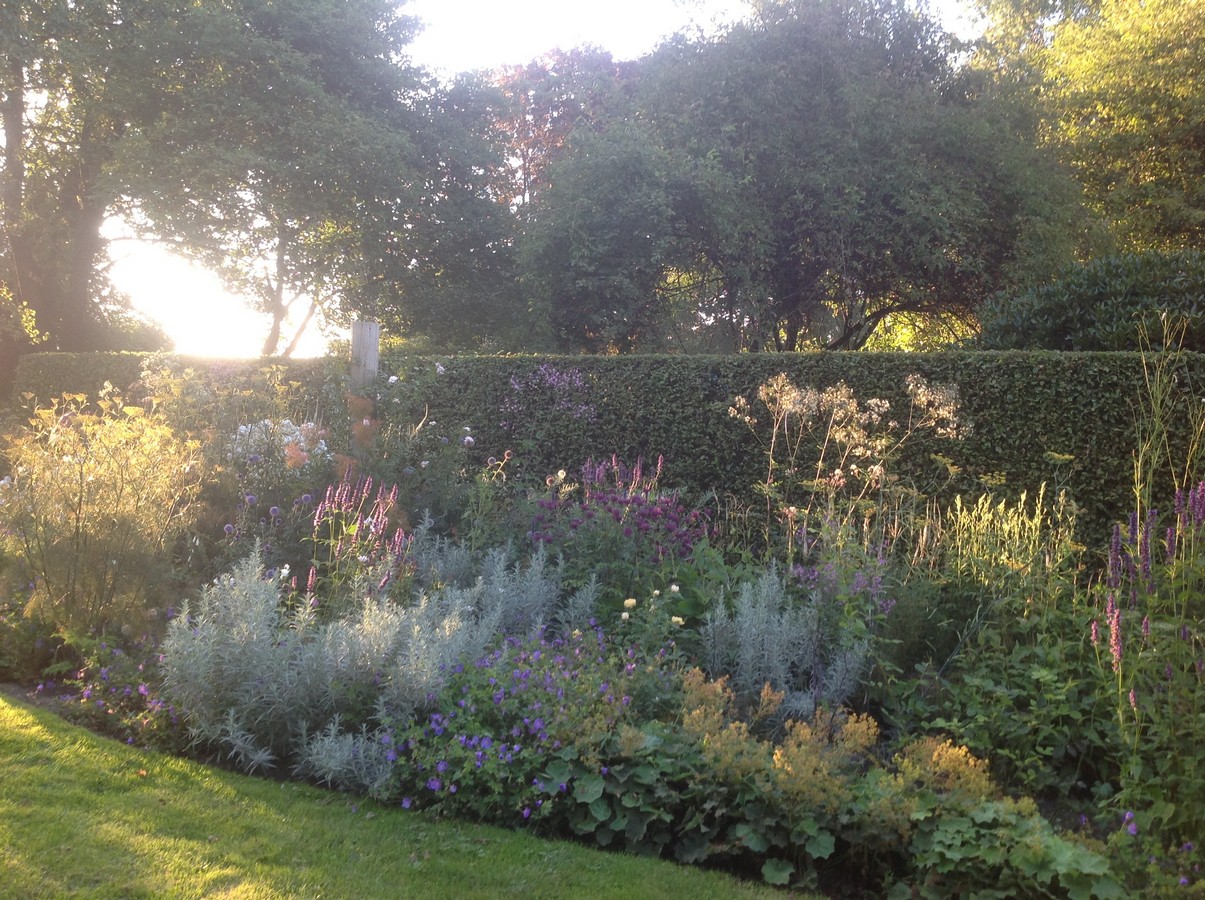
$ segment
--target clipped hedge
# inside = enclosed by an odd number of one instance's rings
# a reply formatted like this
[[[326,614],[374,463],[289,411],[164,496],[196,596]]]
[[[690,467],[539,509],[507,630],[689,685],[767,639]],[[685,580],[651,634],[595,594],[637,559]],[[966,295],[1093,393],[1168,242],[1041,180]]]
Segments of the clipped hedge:
[[[978,495],[989,488],[1006,497],[1040,486],[1066,487],[1081,509],[1081,538],[1091,546],[1101,546],[1113,522],[1125,517],[1132,504],[1132,459],[1143,380],[1143,360],[1138,353],[974,352],[952,351],[920,354],[814,353],[723,356],[609,356],[410,357],[383,360],[377,391],[377,417],[402,424],[434,419],[449,427],[471,426],[474,442],[471,454],[480,463],[511,448],[517,456],[511,470],[540,478],[559,469],[576,470],[587,458],[666,459],[662,485],[753,500],[753,485],[765,480],[766,458],[757,437],[727,412],[737,395],[755,401],[758,386],[782,371],[798,386],[826,387],[844,381],[862,401],[878,396],[889,401],[895,416],[907,416],[906,376],[915,372],[934,384],[953,384],[959,389],[963,422],[972,425],[968,435],[953,441],[919,433],[905,447],[894,469],[930,493]],[[21,358],[13,393],[31,392],[42,398],[66,391],[94,392],[107,380],[121,387],[136,382],[146,354],[32,354]],[[176,359],[176,366],[189,365],[222,384],[241,379],[254,392],[257,372],[279,366],[274,377],[296,382],[298,393],[313,397],[315,409],[331,416],[342,388],[334,383],[347,364],[320,360],[209,361]],[[1205,354],[1182,354],[1176,377],[1184,407],[1205,397]],[[945,457],[956,468],[954,479],[935,455]]]
[[[1081,538],[1100,547],[1113,523],[1126,515],[1132,504],[1133,451],[1143,383],[1143,360],[1138,353],[1071,353],[1007,351],[912,354],[815,353],[726,356],[526,357],[450,358],[396,361],[388,374],[399,376],[391,403],[381,403],[381,415],[427,415],[443,424],[471,425],[475,438],[474,453],[482,459],[512,448],[531,474],[545,474],[615,453],[627,461],[665,457],[664,485],[753,498],[751,486],[765,479],[766,459],[757,438],[727,411],[738,394],[755,401],[758,386],[782,371],[798,386],[826,387],[844,381],[862,401],[877,396],[889,401],[896,416],[906,416],[909,404],[904,385],[909,373],[959,388],[963,421],[972,424],[969,435],[954,441],[918,433],[902,452],[895,471],[911,478],[921,490],[977,495],[988,489],[1009,497],[1045,484],[1067,489],[1081,509]],[[1183,354],[1177,378],[1185,405],[1205,396],[1205,355]],[[945,457],[957,468],[953,479],[934,455]]]
[[[14,405],[21,405],[25,394],[31,394],[41,402],[46,402],[65,393],[80,393],[95,395],[107,381],[123,391],[139,380],[145,360],[149,354],[134,352],[98,352],[90,353],[42,352],[24,354],[19,358],[13,379],[11,397]]]
[[[157,357],[177,370],[192,368],[218,385],[237,380],[253,389],[258,374],[269,368],[280,369],[285,379],[298,382],[306,392],[318,396],[328,367],[324,359],[236,359],[228,360],[137,352],[102,352],[86,353],[48,352],[25,354],[18,360],[10,397],[15,405],[24,405],[24,394],[31,394],[38,402],[45,403],[65,393],[82,393],[94,397],[107,382],[124,393],[137,395],[146,362]]]

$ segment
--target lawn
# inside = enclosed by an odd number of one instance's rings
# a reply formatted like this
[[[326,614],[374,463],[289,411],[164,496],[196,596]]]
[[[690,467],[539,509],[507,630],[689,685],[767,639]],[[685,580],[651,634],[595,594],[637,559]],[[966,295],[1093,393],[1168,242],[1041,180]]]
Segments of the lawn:
[[[495,828],[449,822],[296,783],[279,783],[218,770],[172,756],[131,748],[66,723],[51,713],[0,696],[0,897],[360,897],[456,897],[725,898],[782,896],[781,892],[661,861],[599,851]]]

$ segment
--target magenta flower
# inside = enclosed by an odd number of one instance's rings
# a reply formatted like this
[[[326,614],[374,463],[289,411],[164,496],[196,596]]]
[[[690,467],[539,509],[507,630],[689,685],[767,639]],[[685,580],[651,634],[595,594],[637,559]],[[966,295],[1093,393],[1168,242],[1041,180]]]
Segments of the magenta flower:
[[[1114,595],[1111,591],[1106,602],[1106,619],[1110,633],[1110,649],[1112,657],[1113,672],[1119,672],[1123,653],[1123,647],[1121,631],[1121,612]]]

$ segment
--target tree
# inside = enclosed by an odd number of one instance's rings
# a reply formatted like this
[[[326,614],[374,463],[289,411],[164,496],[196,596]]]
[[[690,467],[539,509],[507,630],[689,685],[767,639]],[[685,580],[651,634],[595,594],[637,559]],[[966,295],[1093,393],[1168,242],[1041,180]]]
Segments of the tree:
[[[1160,346],[1164,320],[1183,328],[1177,343],[1180,349],[1205,352],[1205,254],[1197,251],[1147,252],[1109,255],[1067,267],[1051,283],[991,299],[981,311],[982,330],[976,344],[985,349],[1041,349],[1063,351],[1134,351]]]
[[[0,49],[0,107],[6,144],[0,181],[4,234],[0,255],[0,278],[61,349],[98,347],[116,299],[106,292],[103,223],[111,215],[126,215],[145,238],[160,240],[219,271],[230,287],[256,297],[271,321],[263,352],[289,351],[293,343],[280,330],[289,307],[300,306],[307,322],[320,311],[336,322],[358,312],[381,314],[406,303],[394,291],[417,284],[415,272],[399,277],[414,262],[424,278],[441,282],[440,293],[459,272],[430,262],[436,245],[443,260],[452,260],[453,220],[463,224],[477,216],[454,172],[476,171],[478,158],[452,159],[465,145],[442,149],[431,134],[451,134],[457,126],[443,122],[445,93],[404,60],[413,25],[390,0],[232,0],[223,4],[168,0],[42,0],[4,5]],[[432,324],[421,315],[402,310],[398,319]],[[454,195],[458,213],[445,214]]]
[[[104,172],[124,134],[143,125],[151,109],[139,101],[146,82],[135,76],[156,41],[152,34],[159,15],[148,2],[111,3],[44,0],[4,5],[0,25],[0,116],[3,121],[4,151],[0,195],[3,242],[0,246],[0,276],[18,303],[35,312],[40,327],[61,350],[103,346],[119,300],[100,290],[104,243],[99,231],[115,197],[104,185]]]
[[[1101,0],[1097,13],[1063,20],[1055,29],[1043,63],[1051,122],[1050,139],[1080,179],[1093,206],[1112,223],[1122,246],[1131,249],[1205,249],[1205,48],[1205,0]]]
[[[328,0],[294,0],[285,4],[250,0],[230,5],[196,4],[182,14],[179,32],[164,39],[160,77],[183,88],[164,97],[158,119],[129,138],[111,168],[146,237],[162,239],[218,272],[230,288],[255,298],[271,320],[262,353],[280,352],[284,319],[295,305],[305,304],[300,329],[284,347],[286,356],[318,310],[337,322],[353,309],[376,305],[370,261],[363,253],[366,228],[390,227],[399,209],[415,204],[421,184],[413,141],[419,115],[403,101],[416,93],[422,79],[397,62],[411,28],[387,3],[332,3]]]
[[[379,245],[370,255],[379,263],[381,296],[375,314],[395,334],[426,339],[428,349],[512,349],[523,346],[530,340],[531,326],[517,290],[515,252],[517,227],[510,156],[506,134],[499,123],[508,104],[503,94],[481,76],[463,76],[451,84],[430,89],[423,126],[416,130],[415,143],[424,178],[416,202],[401,212],[397,223],[379,222],[365,229],[368,239]]]
[[[547,183],[524,237],[525,287],[550,330],[555,344],[563,348],[593,352],[650,349],[664,312],[659,291],[675,250],[672,201],[667,187],[669,161],[640,130],[617,124],[599,136],[588,131],[572,134],[570,152],[549,167]]]
[[[590,48],[578,48],[568,51],[554,51],[542,59],[495,73],[494,78],[506,101],[498,116],[498,127],[506,134],[513,159],[513,201],[522,218],[526,218],[539,192],[548,185],[548,170],[551,164],[565,152],[569,134],[581,129],[591,129],[596,133],[606,130],[630,110],[629,86],[637,64],[614,61],[609,52]]]
[[[783,0],[757,4],[758,16],[715,39],[670,41],[631,72],[622,125],[584,140],[572,130],[543,199],[533,206],[529,234],[543,236],[528,259],[527,282],[554,312],[560,329],[575,316],[579,325],[569,346],[580,346],[582,333],[606,334],[603,344],[619,348],[665,344],[669,332],[707,338],[714,346],[796,350],[808,347],[859,348],[890,316],[970,318],[979,302],[1003,286],[1046,276],[1070,256],[1074,230],[1067,225],[1075,194],[1053,160],[1037,151],[1008,106],[997,102],[978,73],[955,71],[951,62],[956,47],[932,22],[897,0]]]

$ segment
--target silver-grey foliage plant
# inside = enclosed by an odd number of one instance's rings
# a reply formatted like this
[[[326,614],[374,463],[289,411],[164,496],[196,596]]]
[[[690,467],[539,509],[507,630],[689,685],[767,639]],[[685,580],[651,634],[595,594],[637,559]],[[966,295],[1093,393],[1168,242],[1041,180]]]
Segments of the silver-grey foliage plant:
[[[440,686],[443,672],[459,661],[479,655],[502,634],[529,634],[549,622],[565,620],[564,609],[589,610],[591,597],[574,595],[560,605],[560,576],[539,553],[526,565],[511,564],[506,550],[488,553],[481,574],[470,588],[451,584],[422,594],[405,606],[364,591],[363,600],[339,618],[322,623],[308,604],[284,605],[281,579],[266,577],[258,552],[207,587],[199,600],[170,624],[164,647],[165,694],[185,712],[193,736],[199,743],[215,746],[246,770],[269,768],[291,759],[302,771],[343,786],[370,789],[381,780],[381,760],[365,755],[376,731],[384,722],[413,715]]]
[[[780,711],[785,717],[809,720],[819,705],[835,707],[847,701],[856,688],[869,659],[870,640],[832,632],[840,630],[824,626],[820,608],[826,597],[816,593],[801,601],[791,598],[777,569],[770,568],[755,581],[742,583],[730,613],[725,603],[718,603],[700,630],[703,667],[711,677],[728,676],[736,695],[755,699],[765,684],[786,694]]]

